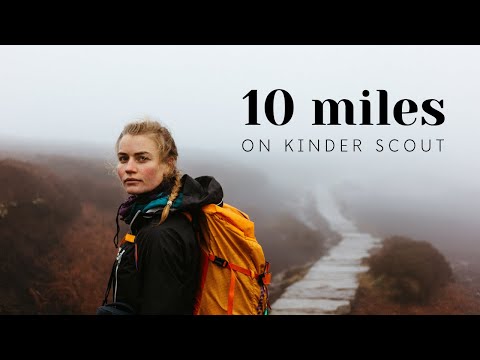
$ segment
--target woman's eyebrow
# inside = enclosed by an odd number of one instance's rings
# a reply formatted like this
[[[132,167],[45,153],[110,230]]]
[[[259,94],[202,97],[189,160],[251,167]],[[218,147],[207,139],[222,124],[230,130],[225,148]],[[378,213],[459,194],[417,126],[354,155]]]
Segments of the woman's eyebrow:
[[[134,156],[147,155],[151,156],[152,155],[148,152],[144,151],[140,152],[138,152],[134,153]],[[118,152],[117,156],[124,155],[129,155],[126,153],[122,152]]]

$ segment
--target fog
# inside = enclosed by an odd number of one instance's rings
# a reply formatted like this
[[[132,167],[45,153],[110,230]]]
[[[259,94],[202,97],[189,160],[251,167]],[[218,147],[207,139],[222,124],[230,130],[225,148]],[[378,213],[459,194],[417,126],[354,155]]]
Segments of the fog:
[[[480,46],[472,46],[187,46],[98,46],[0,46],[0,137],[3,147],[35,146],[38,151],[67,152],[65,145],[76,155],[112,159],[114,142],[125,123],[145,115],[161,121],[171,129],[179,148],[181,168],[185,156],[191,161],[205,153],[210,154],[203,161],[225,161],[224,172],[233,171],[236,164],[262,170],[286,204],[316,196],[320,189],[330,189],[347,215],[369,230],[382,234],[397,233],[435,242],[449,251],[480,254],[479,235],[480,155],[477,87],[480,82]],[[289,92],[294,104],[293,116],[287,124],[278,127],[268,121],[265,114],[265,99],[276,88]],[[315,101],[350,99],[354,107],[354,125],[345,124],[344,108],[339,106],[339,125],[315,125]],[[393,107],[401,99],[409,99],[417,105],[418,112],[402,116],[408,126],[401,125],[394,119]],[[432,106],[444,116],[444,123],[436,126],[421,125],[421,117],[434,124],[436,119],[422,109],[422,102],[433,98]],[[243,98],[252,90],[257,90],[257,125],[246,125],[249,120],[249,98]],[[388,125],[378,125],[381,115],[379,89],[388,92]],[[273,107],[277,124],[283,121],[286,100],[277,91]],[[362,125],[362,101],[371,101],[371,125]],[[262,191],[263,184],[241,184],[254,191]],[[309,140],[319,145],[319,150],[308,151]],[[426,152],[421,149],[423,139],[425,147],[431,141],[431,150]],[[325,150],[326,142],[336,145],[332,151]],[[378,151],[377,139],[382,139],[383,151]],[[259,141],[270,145],[269,150],[259,147]],[[362,143],[356,150],[353,145],[355,138]],[[341,151],[341,139],[345,139],[345,151]],[[327,124],[329,112],[325,109],[324,116]],[[368,97],[361,93],[368,89]]]

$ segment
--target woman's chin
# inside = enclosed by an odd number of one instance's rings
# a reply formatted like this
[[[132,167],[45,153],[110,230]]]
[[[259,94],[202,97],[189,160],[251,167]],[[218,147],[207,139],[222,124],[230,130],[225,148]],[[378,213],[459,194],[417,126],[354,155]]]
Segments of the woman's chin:
[[[140,194],[144,192],[142,188],[137,186],[128,185],[124,187],[127,193],[131,195],[136,195]]]

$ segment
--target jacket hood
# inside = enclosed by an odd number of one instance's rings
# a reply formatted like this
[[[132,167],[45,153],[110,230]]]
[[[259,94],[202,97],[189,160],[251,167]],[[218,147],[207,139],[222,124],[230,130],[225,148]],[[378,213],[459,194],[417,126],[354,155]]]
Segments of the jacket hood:
[[[199,210],[202,206],[210,204],[216,204],[221,206],[223,201],[223,191],[222,187],[214,177],[210,176],[203,176],[194,178],[186,174],[181,177],[182,187],[182,200],[181,205],[177,208],[171,207],[170,212],[183,211],[188,211],[193,212]],[[140,215],[140,211],[134,216],[130,224],[131,232],[135,234],[139,228],[143,225],[145,220],[140,219],[150,219],[163,211],[164,206],[157,206],[159,207],[152,208]]]
[[[182,176],[183,191],[183,202],[178,210],[183,211],[198,209],[207,204],[221,204],[223,200],[223,189],[219,182],[213,176],[203,176],[194,178],[186,174]]]

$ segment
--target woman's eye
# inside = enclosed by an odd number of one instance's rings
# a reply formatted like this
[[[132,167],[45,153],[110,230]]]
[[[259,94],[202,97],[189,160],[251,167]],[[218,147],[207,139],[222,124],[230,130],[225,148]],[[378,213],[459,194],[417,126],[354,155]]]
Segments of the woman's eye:
[[[139,161],[146,161],[147,159],[148,158],[144,156],[140,156],[139,159]]]
[[[121,156],[118,158],[119,162],[126,162],[127,160],[128,159],[124,156]]]

